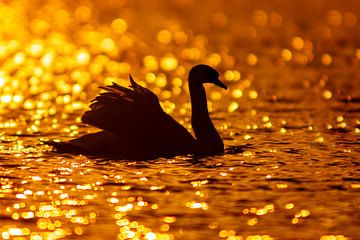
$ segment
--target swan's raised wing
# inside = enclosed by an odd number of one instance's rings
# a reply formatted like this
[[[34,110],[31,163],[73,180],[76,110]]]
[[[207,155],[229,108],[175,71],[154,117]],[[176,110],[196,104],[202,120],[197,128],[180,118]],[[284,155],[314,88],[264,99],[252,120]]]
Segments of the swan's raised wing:
[[[135,82],[130,75],[131,89],[120,86],[115,83],[111,85],[99,88],[107,91],[99,94],[96,98],[92,100],[90,107],[91,110],[87,111],[82,117],[82,121],[88,124],[110,132],[116,135],[134,135],[142,125],[147,124],[145,120],[155,121],[162,112],[157,96],[147,89],[135,83]]]
[[[114,83],[110,86],[100,87],[107,91],[100,94],[91,102],[90,109],[82,117],[83,122],[109,132],[117,136],[123,144],[135,150],[154,152],[154,150],[160,153],[169,152],[191,152],[191,147],[194,146],[194,139],[188,131],[162,110],[156,95],[148,89],[137,84],[130,75],[130,80],[131,84],[130,88],[126,88]]]

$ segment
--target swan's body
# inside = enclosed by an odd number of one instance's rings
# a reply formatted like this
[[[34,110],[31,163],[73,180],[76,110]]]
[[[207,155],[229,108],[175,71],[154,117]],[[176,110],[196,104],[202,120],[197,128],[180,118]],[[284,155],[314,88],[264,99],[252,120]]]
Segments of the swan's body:
[[[208,111],[205,90],[202,84],[209,82],[226,89],[225,85],[219,81],[217,71],[206,65],[197,65],[189,72],[189,85],[192,107],[192,125],[196,139],[181,125],[162,110],[156,95],[149,90],[139,85],[130,77],[131,89],[120,86],[114,83],[110,86],[102,87],[106,92],[102,93],[95,98],[90,106],[91,110],[87,111],[82,117],[83,122],[104,130],[99,132],[85,135],[67,142],[47,142],[59,152],[64,152],[89,155],[112,156],[129,159],[151,159],[161,157],[168,157],[188,154],[211,155],[223,153],[224,147],[222,140],[211,121]]]

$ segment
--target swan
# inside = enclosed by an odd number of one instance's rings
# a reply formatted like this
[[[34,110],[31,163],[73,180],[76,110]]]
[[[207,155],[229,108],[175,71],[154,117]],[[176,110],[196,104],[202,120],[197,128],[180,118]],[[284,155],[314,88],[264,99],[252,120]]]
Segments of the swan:
[[[219,80],[219,73],[213,68],[207,65],[201,64],[193,67],[189,72],[188,81],[192,106],[191,111],[191,122],[195,138],[185,128],[162,110],[157,96],[148,89],[137,84],[130,75],[130,88],[123,87],[115,83],[101,87],[105,92],[101,93],[91,101],[90,110],[84,113],[82,117],[82,122],[103,130],[98,132],[84,135],[66,142],[49,141],[45,144],[52,145],[55,152],[101,156],[108,156],[127,159],[153,159],[161,157],[170,157],[189,154],[202,155],[216,155],[224,152],[224,145],[222,140],[211,120],[208,112],[206,95],[203,83],[211,83],[227,90],[226,85]]]

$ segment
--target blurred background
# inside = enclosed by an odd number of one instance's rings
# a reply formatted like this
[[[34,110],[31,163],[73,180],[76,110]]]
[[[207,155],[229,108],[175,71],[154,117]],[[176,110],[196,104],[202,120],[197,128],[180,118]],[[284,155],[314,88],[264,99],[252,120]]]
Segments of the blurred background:
[[[319,239],[324,240],[357,239],[360,231],[359,203],[360,81],[360,2],[356,0],[250,0],[76,0],[7,0],[0,3],[0,231],[2,239],[184,239]],[[89,101],[99,93],[98,87],[115,82],[124,86],[129,86],[129,74],[158,95],[164,109],[191,131],[187,77],[190,67],[200,63],[208,64],[219,70],[221,79],[230,87],[228,91],[207,85],[208,107],[215,125],[232,154],[200,158],[186,156],[142,162],[107,159],[94,159],[83,156],[63,155],[50,152],[51,148],[40,142],[47,139],[66,140],[98,130],[81,123],[80,117],[88,107]]]
[[[239,99],[241,95],[261,97],[281,97],[285,92],[276,92],[277,86],[293,84],[308,88],[315,87],[320,88],[316,95],[330,98],[334,95],[345,98],[349,95],[354,98],[359,97],[354,91],[359,81],[357,72],[360,57],[358,13],[360,8],[357,1],[324,1],[320,0],[306,1],[202,1],[185,0],[167,1],[154,0],[148,1],[105,0],[101,1],[34,1],[16,1],[2,1],[0,7],[1,17],[0,24],[0,78],[1,94],[0,103],[1,109],[39,108],[38,103],[48,109],[55,103],[59,106],[67,106],[68,111],[87,107],[81,103],[86,102],[96,94],[97,86],[109,83],[113,81],[127,85],[129,72],[142,81],[158,94],[164,100],[181,95],[182,90],[186,90],[186,73],[191,66],[198,63],[207,63],[221,71],[223,78],[231,87],[233,99]],[[344,70],[341,82],[337,80],[336,68]],[[214,93],[211,100],[218,100],[223,93]]]

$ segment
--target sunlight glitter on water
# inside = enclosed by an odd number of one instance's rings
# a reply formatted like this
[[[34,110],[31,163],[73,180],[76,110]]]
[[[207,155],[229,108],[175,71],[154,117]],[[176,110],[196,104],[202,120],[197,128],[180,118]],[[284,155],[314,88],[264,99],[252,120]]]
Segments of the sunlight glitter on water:
[[[226,239],[356,239],[359,231],[359,203],[360,77],[358,71],[360,58],[358,13],[360,9],[356,1],[325,4],[319,0],[272,4],[250,1],[233,2],[229,5],[215,1],[178,0],[174,1],[103,1],[32,1],[0,1],[0,130],[0,230],[2,239]],[[215,124],[231,154],[205,158],[181,157],[140,162],[55,154],[40,141],[48,139],[66,140],[97,130],[80,123],[80,116],[87,109],[89,101],[99,92],[98,87],[113,82],[128,87],[128,73],[159,96],[163,108],[190,130],[190,108],[187,86],[187,70],[196,63],[206,63],[218,69],[229,88],[228,92],[208,87],[208,102]]]

